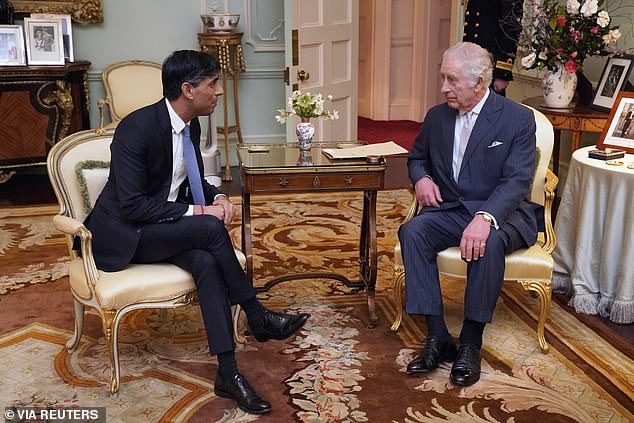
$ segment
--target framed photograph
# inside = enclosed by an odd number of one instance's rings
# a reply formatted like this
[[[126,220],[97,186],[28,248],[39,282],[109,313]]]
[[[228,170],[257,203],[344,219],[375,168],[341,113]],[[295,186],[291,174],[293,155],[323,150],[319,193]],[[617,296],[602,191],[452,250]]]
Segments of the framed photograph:
[[[623,88],[628,80],[630,74],[632,70],[632,65],[634,60],[634,56],[630,55],[624,55],[621,57],[613,57],[608,60],[604,68],[592,102],[592,107],[604,111],[610,111],[619,93]]]
[[[26,65],[24,42],[22,27],[17,25],[0,25],[0,66],[22,66]]]
[[[62,30],[62,22],[61,18],[24,18],[24,25],[26,42],[27,60],[29,65],[63,65],[65,61]]]
[[[62,33],[64,52],[64,56],[67,61],[72,62],[74,61],[73,45],[72,28],[71,19],[71,15],[55,14],[47,14],[33,13],[29,16],[32,18],[43,19],[55,19],[60,18],[62,23]]]
[[[634,155],[634,92],[620,92],[616,98],[614,105],[609,116],[608,121],[599,139],[597,146],[599,149],[614,148],[627,151],[626,152]]]

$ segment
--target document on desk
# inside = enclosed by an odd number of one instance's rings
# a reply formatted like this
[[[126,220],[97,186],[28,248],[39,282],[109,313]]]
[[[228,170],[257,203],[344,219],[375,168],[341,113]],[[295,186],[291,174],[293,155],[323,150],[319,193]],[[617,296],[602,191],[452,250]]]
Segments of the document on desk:
[[[324,155],[331,159],[347,159],[366,158],[369,156],[385,156],[401,154],[406,154],[408,151],[392,141],[375,144],[369,144],[346,148],[334,148],[323,149],[322,151]]]

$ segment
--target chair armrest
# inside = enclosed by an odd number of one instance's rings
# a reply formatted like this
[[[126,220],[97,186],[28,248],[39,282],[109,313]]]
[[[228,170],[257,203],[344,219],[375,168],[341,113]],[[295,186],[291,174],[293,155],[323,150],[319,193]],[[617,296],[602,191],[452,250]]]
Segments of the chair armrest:
[[[412,185],[409,185],[409,190],[411,194],[411,202],[404,220],[403,223],[405,223],[412,219],[418,212],[419,206],[418,202],[416,198],[414,189]]]
[[[103,128],[104,126],[104,110],[105,106],[111,107],[111,103],[109,98],[104,98],[106,99],[98,99],[97,101],[97,105],[99,109],[100,121],[99,128]]]
[[[92,233],[79,220],[63,215],[55,215],[53,219],[54,226],[59,230],[69,236],[79,236],[81,240],[81,256],[84,272],[89,283],[93,296],[94,296],[94,286],[99,278],[92,250]]]
[[[545,240],[543,247],[543,250],[549,254],[552,254],[556,245],[556,238],[552,221],[552,206],[555,195],[555,190],[560,179],[549,169],[547,169],[546,176],[546,181],[544,189],[545,196],[544,209]]]

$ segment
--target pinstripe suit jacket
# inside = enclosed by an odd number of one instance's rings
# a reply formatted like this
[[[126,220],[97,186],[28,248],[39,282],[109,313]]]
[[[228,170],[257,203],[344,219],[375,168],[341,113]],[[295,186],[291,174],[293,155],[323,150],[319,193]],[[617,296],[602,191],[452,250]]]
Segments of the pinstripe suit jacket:
[[[535,120],[532,111],[521,105],[496,94],[491,90],[472,131],[463,159],[457,184],[452,177],[452,161],[455,123],[457,111],[444,103],[429,110],[408,159],[409,176],[413,184],[426,175],[430,176],[439,187],[443,201],[440,208],[426,207],[421,211],[448,210],[462,204],[472,214],[478,211],[486,211],[495,217],[500,227],[509,224],[516,228],[529,246],[535,243],[537,235],[537,214],[540,206],[527,200],[534,172],[536,156]]]

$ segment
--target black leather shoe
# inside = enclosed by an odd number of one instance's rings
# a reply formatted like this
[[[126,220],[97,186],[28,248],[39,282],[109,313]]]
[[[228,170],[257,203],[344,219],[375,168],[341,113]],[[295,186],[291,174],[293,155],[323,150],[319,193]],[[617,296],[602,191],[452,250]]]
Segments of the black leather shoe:
[[[266,310],[264,315],[259,321],[254,324],[249,323],[250,333],[260,342],[264,342],[270,339],[281,340],[288,338],[302,327],[311,315],[304,313],[293,315]]]
[[[450,380],[454,385],[465,386],[469,386],[475,383],[480,379],[481,367],[481,350],[476,345],[460,345],[458,349],[458,355],[452,367],[450,375]]]
[[[263,414],[271,412],[271,405],[267,401],[260,397],[258,393],[250,386],[244,376],[237,374],[230,380],[223,380],[218,373],[215,382],[214,391],[217,396],[234,400],[239,408],[248,413],[255,414]]]
[[[444,337],[428,336],[422,351],[417,357],[408,364],[407,369],[407,374],[413,375],[430,371],[436,369],[441,361],[446,362],[450,362],[455,359],[457,351],[456,344],[451,336]]]

